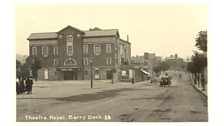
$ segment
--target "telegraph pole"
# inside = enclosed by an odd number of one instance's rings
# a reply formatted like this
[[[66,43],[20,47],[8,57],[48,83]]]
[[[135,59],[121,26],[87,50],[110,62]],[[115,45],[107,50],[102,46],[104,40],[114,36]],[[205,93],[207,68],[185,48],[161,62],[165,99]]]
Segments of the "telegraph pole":
[[[92,72],[93,74],[92,69],[93,62],[91,58],[90,60],[90,65],[91,69],[90,67],[91,71],[91,88],[93,88],[93,79]]]

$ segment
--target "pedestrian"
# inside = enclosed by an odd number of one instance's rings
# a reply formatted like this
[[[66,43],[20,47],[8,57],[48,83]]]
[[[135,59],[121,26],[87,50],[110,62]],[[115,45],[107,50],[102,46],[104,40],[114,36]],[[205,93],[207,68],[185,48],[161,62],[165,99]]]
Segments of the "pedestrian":
[[[33,81],[33,79],[31,75],[29,79],[30,81],[30,92],[32,95],[32,91]]]
[[[22,76],[19,81],[19,83],[20,93],[24,93],[25,91],[25,86],[24,82],[25,80]]]
[[[25,84],[26,82],[26,91],[28,94],[29,88],[29,75],[26,79]]]
[[[16,78],[16,93],[19,94],[20,94],[20,88],[19,90],[20,87],[19,82],[19,78]]]
[[[26,81],[27,87],[27,94],[32,94],[32,90],[33,80],[31,76],[29,78],[28,76]]]

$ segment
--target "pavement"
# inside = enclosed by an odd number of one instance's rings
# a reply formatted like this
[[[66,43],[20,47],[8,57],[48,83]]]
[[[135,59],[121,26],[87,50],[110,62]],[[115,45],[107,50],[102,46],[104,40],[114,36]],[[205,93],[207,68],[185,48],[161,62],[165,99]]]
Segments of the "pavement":
[[[90,87],[90,81],[42,81],[34,82],[33,94],[27,95],[28,94],[17,95],[17,121],[20,122],[208,122],[207,100],[204,96],[194,90],[190,84],[189,76],[184,75],[183,78],[177,78],[178,72],[174,71],[169,73],[173,76],[171,87],[160,87],[158,83],[152,84],[147,81],[133,84],[129,83],[120,83],[112,84],[111,81],[105,80],[94,81],[92,90]]]
[[[191,84],[195,90],[202,94],[206,97],[207,97],[207,90],[203,90],[203,88],[195,84],[192,77],[189,75],[189,76],[191,80]]]

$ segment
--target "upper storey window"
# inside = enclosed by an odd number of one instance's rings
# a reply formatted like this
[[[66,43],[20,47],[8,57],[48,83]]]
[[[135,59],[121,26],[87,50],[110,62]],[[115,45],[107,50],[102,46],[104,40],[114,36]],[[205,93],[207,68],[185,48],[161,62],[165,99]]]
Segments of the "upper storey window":
[[[88,54],[88,45],[83,45],[83,54]]]
[[[37,56],[37,47],[32,47],[32,54],[33,56]]]
[[[111,53],[111,44],[106,44],[106,53]]]
[[[72,56],[73,54],[73,36],[72,35],[68,35],[66,38],[67,48],[67,54],[68,56]]]
[[[101,46],[99,45],[94,45],[94,54],[96,55],[100,55],[101,51]]]
[[[54,55],[58,55],[58,46],[53,46],[53,53]]]
[[[48,46],[42,46],[42,55],[45,57],[49,56],[48,55]]]

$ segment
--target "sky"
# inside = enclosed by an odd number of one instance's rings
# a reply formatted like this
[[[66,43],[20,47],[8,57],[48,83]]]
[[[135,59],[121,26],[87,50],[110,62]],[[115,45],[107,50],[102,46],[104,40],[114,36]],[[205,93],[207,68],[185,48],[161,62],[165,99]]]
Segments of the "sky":
[[[126,40],[128,34],[131,44],[132,56],[145,54],[144,52],[154,53],[158,56],[166,57],[177,53],[179,57],[185,58],[189,57],[193,54],[193,50],[196,50],[195,45],[195,39],[199,31],[207,30],[208,20],[208,12],[207,14],[208,6],[205,4],[198,3],[178,4],[152,4],[148,3],[144,4],[131,3],[115,4],[84,4],[76,3],[67,4],[69,3],[61,4],[43,4],[31,3],[22,4],[16,4],[16,53],[28,55],[28,51],[29,43],[27,39],[31,33],[46,32],[56,32],[62,29],[68,25],[75,27],[82,30],[87,30],[91,28],[98,27],[102,29],[118,29],[121,38]]]

